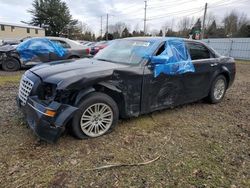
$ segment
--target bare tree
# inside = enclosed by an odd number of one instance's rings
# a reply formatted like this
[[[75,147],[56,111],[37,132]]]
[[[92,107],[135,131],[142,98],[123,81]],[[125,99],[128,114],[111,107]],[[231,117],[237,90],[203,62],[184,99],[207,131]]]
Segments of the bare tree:
[[[178,29],[181,31],[183,31],[191,29],[192,25],[193,26],[195,18],[194,20],[194,17],[190,18],[191,17],[183,17],[178,23]]]
[[[152,36],[158,36],[158,35],[160,31],[157,29],[152,29],[154,30],[150,30],[152,31],[150,32]]]
[[[81,21],[78,21],[76,26],[81,32],[82,33],[91,32],[91,28],[85,23]]]
[[[247,15],[244,13],[243,13],[239,16],[238,21],[238,26],[239,30],[243,25],[245,25],[249,24],[249,21]]]
[[[232,35],[236,33],[238,29],[238,23],[239,17],[237,12],[233,11],[232,12],[224,17],[223,21],[225,30],[225,34],[228,35],[232,36]]]
[[[213,13],[208,13],[205,24],[205,28],[209,28],[215,20],[216,23],[217,22],[216,17]]]
[[[110,33],[114,33],[117,32],[121,38],[122,35],[122,31],[123,32],[125,28],[129,28],[127,24],[123,22],[118,22],[113,25],[110,25],[109,28]]]
[[[178,27],[180,36],[181,36],[185,37],[189,35],[189,32],[194,24],[194,22],[195,18],[193,16],[192,18],[188,17],[183,17],[178,23]]]
[[[139,23],[137,23],[134,28],[134,31],[139,32],[140,32],[140,27]]]

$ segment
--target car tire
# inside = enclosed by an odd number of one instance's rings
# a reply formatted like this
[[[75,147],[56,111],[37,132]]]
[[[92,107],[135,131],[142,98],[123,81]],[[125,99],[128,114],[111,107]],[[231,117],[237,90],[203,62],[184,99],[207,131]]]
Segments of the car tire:
[[[2,69],[6,71],[16,71],[20,69],[21,68],[20,63],[16,58],[11,57],[7,59],[2,63]]]
[[[225,77],[226,76],[220,75],[218,76],[217,76],[214,80],[210,89],[210,90],[209,94],[207,98],[208,102],[213,103],[211,104],[215,104],[218,103],[222,101],[226,92],[227,86],[227,81]]]
[[[110,132],[117,125],[119,116],[119,110],[116,103],[112,98],[107,95],[103,93],[97,92],[95,92],[90,94],[81,101],[79,105],[78,104],[79,109],[74,116],[72,122],[71,129],[74,136],[79,139],[89,138],[93,138],[98,137]]]

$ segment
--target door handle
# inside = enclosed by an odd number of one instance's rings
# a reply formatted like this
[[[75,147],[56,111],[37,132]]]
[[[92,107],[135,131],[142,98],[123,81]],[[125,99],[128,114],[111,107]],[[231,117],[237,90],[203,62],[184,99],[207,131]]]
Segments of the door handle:
[[[212,67],[217,66],[219,64],[217,63],[213,63],[209,65]]]

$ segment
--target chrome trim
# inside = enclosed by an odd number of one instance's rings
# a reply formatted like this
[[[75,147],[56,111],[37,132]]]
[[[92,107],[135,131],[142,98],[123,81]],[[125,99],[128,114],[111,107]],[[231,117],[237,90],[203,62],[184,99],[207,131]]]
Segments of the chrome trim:
[[[47,114],[39,110],[33,106],[29,103],[27,103],[28,105],[36,111],[44,115],[49,116]]]
[[[25,106],[24,105],[26,104],[28,97],[29,96],[34,84],[31,80],[24,75],[23,74],[21,81],[20,80],[19,91],[18,96],[21,102],[21,105]]]

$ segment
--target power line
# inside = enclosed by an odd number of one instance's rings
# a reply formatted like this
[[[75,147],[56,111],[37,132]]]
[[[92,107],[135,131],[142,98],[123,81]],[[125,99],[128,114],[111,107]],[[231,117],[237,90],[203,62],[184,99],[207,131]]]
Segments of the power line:
[[[184,1],[182,2],[178,1],[177,3],[175,2],[171,4],[164,4],[157,6],[152,6],[154,7],[149,6],[149,8],[153,10],[158,9],[169,7],[171,6],[171,8],[176,7],[176,6],[185,4],[196,1],[198,0],[190,0],[188,1]]]
[[[228,5],[232,5],[236,3],[237,4],[241,3],[245,1],[249,1],[247,0],[238,0],[229,2],[227,1],[221,2],[221,4],[215,4],[215,3],[208,7],[208,8],[212,9],[210,8],[216,8],[222,6]]]
[[[175,5],[176,3],[176,1],[170,1],[172,2],[167,1],[169,2],[163,2],[157,3],[149,4],[149,8],[153,8],[158,7],[167,6],[165,5],[170,6]],[[185,0],[181,0],[176,4],[183,4],[181,3],[188,2],[197,1],[195,0],[187,0],[189,1]]]
[[[204,9],[204,8],[201,10],[189,12],[187,15],[187,13],[180,16],[176,16],[172,17],[172,19],[176,18],[175,19],[186,17],[188,17],[194,15],[203,11]],[[157,21],[157,23],[162,23],[167,21],[165,20],[159,20],[161,21]],[[152,20],[147,20],[150,21]],[[172,24],[173,26],[173,23]]]
[[[170,16],[178,14],[187,13],[198,10],[200,11],[203,10],[203,7],[196,7],[196,8],[184,10],[173,12],[166,14],[162,15],[158,15],[154,17],[148,19],[148,20],[152,20],[164,18],[167,16]]]

